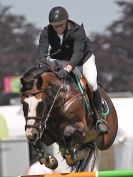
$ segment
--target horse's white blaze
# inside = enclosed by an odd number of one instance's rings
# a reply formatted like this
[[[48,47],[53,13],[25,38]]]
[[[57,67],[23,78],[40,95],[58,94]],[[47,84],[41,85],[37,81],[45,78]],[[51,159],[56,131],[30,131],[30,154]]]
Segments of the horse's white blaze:
[[[36,110],[38,103],[42,101],[42,99],[37,99],[36,97],[32,96],[33,97],[26,98],[25,101],[28,105],[29,106],[28,111],[28,117],[36,117]],[[32,122],[32,119],[31,120]]]

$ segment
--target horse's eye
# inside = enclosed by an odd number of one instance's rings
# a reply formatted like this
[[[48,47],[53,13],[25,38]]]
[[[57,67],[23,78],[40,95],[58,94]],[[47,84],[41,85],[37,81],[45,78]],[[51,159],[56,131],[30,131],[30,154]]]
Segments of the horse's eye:
[[[23,109],[24,115],[26,118],[28,111],[28,104],[24,102],[22,103],[23,105]]]
[[[24,95],[26,96],[24,97],[29,98],[29,95],[27,94]]]
[[[21,95],[25,98],[28,98],[29,96],[29,94],[25,93]]]
[[[21,98],[21,103],[23,103],[26,98],[29,98],[29,95],[27,94],[23,94]]]

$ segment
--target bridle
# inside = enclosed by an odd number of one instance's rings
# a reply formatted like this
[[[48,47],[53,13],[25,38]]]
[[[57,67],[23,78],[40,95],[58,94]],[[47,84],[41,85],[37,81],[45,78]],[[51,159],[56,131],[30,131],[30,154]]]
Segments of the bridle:
[[[43,90],[37,90],[39,91],[31,92],[22,92],[21,95],[24,96],[29,97],[34,96],[40,93],[43,93]]]
[[[26,120],[25,131],[27,127],[28,128],[36,128],[39,132],[40,139],[44,131],[47,127],[47,125],[46,125],[49,118],[52,110],[54,106],[55,102],[57,99],[59,95],[60,91],[63,87],[63,83],[59,88],[55,96],[51,106],[47,114],[44,114],[44,107],[42,113],[42,115],[41,116],[31,117],[26,116],[25,118]],[[35,92],[29,92],[31,93],[27,92],[23,92],[22,95],[23,96],[27,96],[29,97],[34,96],[40,93],[42,93],[45,91],[43,90],[39,90]],[[28,120],[31,119],[38,120],[40,122],[39,125],[40,126],[34,125],[27,125],[27,120]],[[42,121],[45,115],[46,115],[45,121],[43,123]]]
[[[43,111],[41,116],[31,117],[25,116],[26,121],[25,130],[28,128],[36,128],[40,133],[41,128],[42,130],[42,125],[41,120],[42,122],[42,118],[44,115],[44,111]],[[35,96],[40,93],[43,93],[43,90],[37,90],[39,91],[31,92],[22,92],[21,95],[23,96],[30,97]],[[30,119],[38,120],[40,122],[39,125],[40,126],[36,125],[27,125],[27,121]]]

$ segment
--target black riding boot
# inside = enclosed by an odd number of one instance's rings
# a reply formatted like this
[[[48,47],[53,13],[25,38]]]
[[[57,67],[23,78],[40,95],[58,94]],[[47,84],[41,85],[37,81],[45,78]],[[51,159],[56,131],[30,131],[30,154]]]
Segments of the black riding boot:
[[[97,110],[97,111],[99,114],[100,115],[96,123],[96,129],[98,133],[98,135],[103,135],[108,133],[109,131],[107,124],[103,121],[103,117],[101,116],[102,110],[102,100],[101,95],[99,89],[98,89],[94,91],[93,92],[93,102]]]

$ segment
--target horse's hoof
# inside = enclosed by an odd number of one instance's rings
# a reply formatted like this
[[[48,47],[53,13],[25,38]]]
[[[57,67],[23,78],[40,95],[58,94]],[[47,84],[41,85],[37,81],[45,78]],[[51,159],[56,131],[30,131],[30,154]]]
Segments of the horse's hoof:
[[[77,160],[72,158],[71,154],[65,154],[65,156],[66,162],[68,166],[73,166],[77,164],[75,163],[79,162]]]
[[[48,168],[52,169],[56,169],[58,166],[58,162],[56,158],[52,156],[47,156],[49,157],[43,158],[40,159],[40,163],[43,164]]]

